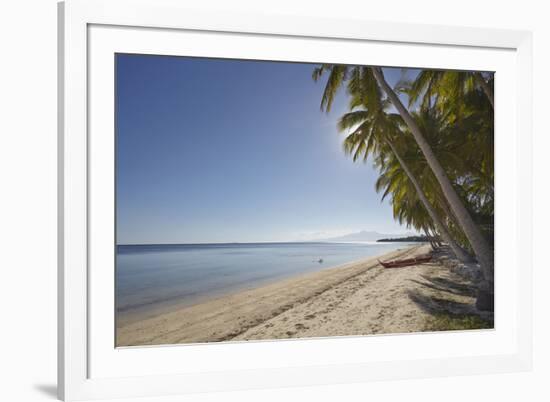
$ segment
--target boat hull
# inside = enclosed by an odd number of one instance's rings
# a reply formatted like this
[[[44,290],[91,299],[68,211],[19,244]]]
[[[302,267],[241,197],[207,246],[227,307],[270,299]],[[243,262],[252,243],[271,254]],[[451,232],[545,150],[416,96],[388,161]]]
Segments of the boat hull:
[[[398,268],[417,265],[431,261],[432,257],[431,255],[429,256],[424,256],[413,258],[384,262],[379,260],[378,261],[383,267],[388,268]]]

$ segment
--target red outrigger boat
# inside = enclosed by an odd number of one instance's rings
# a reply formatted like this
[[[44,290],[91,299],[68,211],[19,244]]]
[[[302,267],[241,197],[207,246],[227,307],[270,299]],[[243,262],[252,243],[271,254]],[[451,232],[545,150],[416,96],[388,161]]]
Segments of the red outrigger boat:
[[[426,256],[421,256],[413,258],[398,260],[396,260],[385,262],[378,260],[379,263],[386,268],[397,268],[415,265],[424,263],[428,262],[432,259],[432,255],[424,255]]]

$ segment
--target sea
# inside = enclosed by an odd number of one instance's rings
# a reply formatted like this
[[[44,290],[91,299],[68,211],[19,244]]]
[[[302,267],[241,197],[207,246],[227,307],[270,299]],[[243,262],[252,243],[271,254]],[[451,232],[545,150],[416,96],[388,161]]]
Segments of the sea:
[[[204,244],[128,245],[118,245],[116,255],[116,319],[119,324],[138,320],[182,306],[195,304],[212,298],[247,289],[253,288],[279,280],[302,274],[318,271],[365,258],[381,255],[411,245],[403,242],[387,243],[368,242],[356,243],[314,242],[293,242],[291,243],[250,243]]]

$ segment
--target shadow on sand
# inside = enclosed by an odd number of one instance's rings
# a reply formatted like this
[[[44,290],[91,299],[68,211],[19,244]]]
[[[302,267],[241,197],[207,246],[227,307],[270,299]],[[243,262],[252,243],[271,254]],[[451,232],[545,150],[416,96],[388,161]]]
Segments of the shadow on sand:
[[[413,279],[411,281],[423,287],[427,291],[424,292],[419,289],[415,289],[408,292],[410,299],[426,312],[432,315],[442,314],[443,313],[456,315],[465,314],[474,314],[477,312],[473,303],[463,302],[464,297],[475,297],[476,289],[474,285],[465,283],[463,281],[440,277],[432,277],[425,275],[421,275],[422,281]],[[457,298],[462,300],[456,300]]]
[[[481,329],[494,328],[493,318],[491,314],[482,313],[477,310],[474,302],[477,289],[474,284],[466,282],[457,275],[452,275],[448,277],[433,277],[422,275],[422,280],[411,279],[411,281],[420,286],[407,292],[410,299],[432,318],[427,319],[425,330],[430,331]]]
[[[411,300],[419,306],[424,311],[432,315],[436,315],[444,313],[456,315],[469,314],[475,314],[476,312],[475,308],[472,304],[459,302],[435,296],[431,295],[427,295],[417,290],[409,290],[408,294]]]
[[[445,292],[460,296],[466,296],[475,297],[476,291],[475,287],[471,285],[466,284],[455,281],[449,279],[438,277],[431,278],[425,275],[421,275],[424,282],[416,280],[411,280],[414,282],[436,291]]]

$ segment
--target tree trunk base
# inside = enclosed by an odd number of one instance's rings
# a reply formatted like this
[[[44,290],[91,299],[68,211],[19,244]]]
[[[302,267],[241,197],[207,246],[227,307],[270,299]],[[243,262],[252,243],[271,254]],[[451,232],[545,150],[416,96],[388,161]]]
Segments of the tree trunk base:
[[[479,288],[477,292],[476,304],[476,308],[481,311],[489,311],[494,312],[494,291],[492,286],[488,286],[484,283]]]

